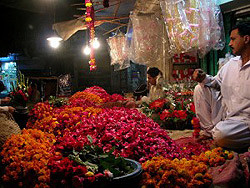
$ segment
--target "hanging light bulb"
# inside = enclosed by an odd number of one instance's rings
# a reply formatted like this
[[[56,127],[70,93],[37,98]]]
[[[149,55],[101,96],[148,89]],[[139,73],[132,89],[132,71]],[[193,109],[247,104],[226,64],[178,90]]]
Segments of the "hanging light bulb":
[[[93,42],[92,43],[94,49],[96,49],[100,47],[100,43],[97,38],[94,38]]]
[[[63,39],[59,37],[50,37],[46,39],[48,40],[51,47],[54,48],[58,48],[60,45],[60,41],[64,40]]]
[[[91,51],[91,50],[88,45],[84,48],[84,50],[83,51],[85,55],[89,55]]]

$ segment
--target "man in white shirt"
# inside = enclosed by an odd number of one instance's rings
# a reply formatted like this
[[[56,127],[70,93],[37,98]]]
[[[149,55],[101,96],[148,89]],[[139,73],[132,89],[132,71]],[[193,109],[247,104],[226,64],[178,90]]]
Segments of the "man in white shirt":
[[[199,82],[194,91],[194,99],[197,116],[200,120],[201,127],[204,131],[206,136],[212,136],[218,146],[234,149],[243,149],[250,146],[250,23],[244,23],[236,26],[232,29],[230,37],[231,39],[229,45],[232,49],[233,53],[238,56],[231,59],[219,70],[218,74],[214,77],[207,75],[200,69],[194,70],[193,79]]]
[[[149,92],[148,97],[145,96],[141,98],[141,102],[145,102],[149,103],[160,98],[164,98],[165,97],[165,93],[163,89],[163,84],[164,80],[162,72],[156,67],[151,67],[147,70],[147,74],[148,86]]]

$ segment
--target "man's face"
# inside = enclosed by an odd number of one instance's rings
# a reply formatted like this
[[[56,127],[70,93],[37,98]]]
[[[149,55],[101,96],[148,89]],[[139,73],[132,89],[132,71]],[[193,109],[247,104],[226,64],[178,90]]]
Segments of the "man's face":
[[[152,85],[156,85],[156,78],[158,77],[152,77],[148,74],[147,76],[148,80],[148,82]]]
[[[245,46],[245,40],[243,35],[243,37],[239,35],[238,30],[239,29],[234,29],[236,30],[232,30],[230,37],[231,40],[230,41],[229,45],[232,49],[233,54],[237,55],[241,55],[243,50]]]

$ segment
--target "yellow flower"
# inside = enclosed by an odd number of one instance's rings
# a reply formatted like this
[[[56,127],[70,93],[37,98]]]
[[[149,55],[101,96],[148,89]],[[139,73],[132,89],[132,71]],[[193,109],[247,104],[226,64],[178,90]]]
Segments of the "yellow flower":
[[[86,3],[85,6],[88,7],[92,7],[92,3]]]
[[[91,22],[92,20],[92,18],[90,17],[86,17],[85,20],[87,22]]]
[[[90,171],[88,171],[85,175],[85,176],[90,177],[90,176],[94,176],[94,173]]]

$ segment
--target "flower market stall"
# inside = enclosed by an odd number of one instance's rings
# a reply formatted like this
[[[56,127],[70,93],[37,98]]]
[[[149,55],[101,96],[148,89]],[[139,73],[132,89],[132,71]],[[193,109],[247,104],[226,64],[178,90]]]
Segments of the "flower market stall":
[[[189,143],[171,139],[167,130],[134,108],[112,106],[106,107],[105,103],[125,104],[127,99],[117,94],[110,95],[101,87],[93,86],[64,99],[55,99],[49,102],[37,103],[30,112],[30,117],[26,128],[19,134],[13,135],[7,139],[2,147],[1,156],[1,167],[2,186],[7,187],[97,187],[107,185],[103,187],[112,187],[114,182],[123,174],[129,174],[137,169],[123,161],[129,159],[139,162],[143,171],[137,170],[136,180],[129,178],[118,187],[160,187],[165,184],[174,187],[208,187],[215,183],[215,185],[230,183],[230,179],[223,182],[218,179],[218,171],[226,177],[224,169],[234,165],[242,166],[242,168],[234,168],[240,170],[231,179],[243,185],[247,185],[249,174],[248,167],[249,153],[239,154],[213,146],[211,141],[197,143],[193,139]],[[163,105],[161,100],[150,105],[155,108]],[[183,112],[177,111],[178,117],[182,121],[185,116]],[[175,109],[165,108],[170,113],[175,113]],[[193,125],[199,124],[193,116]],[[177,95],[174,100],[181,104]],[[169,116],[164,113],[164,121]],[[188,103],[191,110],[192,105]],[[237,177],[241,173],[241,178]]]
[[[135,102],[118,94],[109,94],[102,87],[96,86],[89,87],[64,98],[53,97],[43,102],[38,102],[30,109],[26,126],[11,135],[5,136],[1,146],[0,156],[1,166],[0,174],[1,178],[0,184],[2,188],[17,187],[56,188],[60,187],[67,188],[99,188],[118,187],[145,188],[178,187],[182,188],[237,187],[248,187],[250,183],[250,152],[239,153],[219,147],[210,139],[200,140],[200,125],[195,113],[195,107],[193,101],[193,91],[196,84],[190,80],[192,69],[180,70],[173,69],[172,73],[176,76],[175,83],[170,82],[164,85],[165,97],[136,106]],[[160,70],[165,70],[165,76],[171,72],[170,64],[166,67],[167,61],[174,57],[174,61],[179,62],[178,58],[188,60],[195,65],[198,56],[203,57],[210,49],[220,49],[224,47],[223,30],[219,17],[221,12],[212,0],[189,0],[185,1],[165,0],[144,1],[138,0],[135,10],[131,13],[127,36],[121,33],[107,40],[110,48],[111,64],[116,65],[118,70],[128,68],[130,59],[136,63],[148,66],[158,66]],[[94,3],[90,0],[85,0],[86,14],[85,20],[88,26],[91,43],[95,38],[95,20]],[[28,89],[26,81],[22,78],[21,85],[16,87],[12,94],[13,102],[17,102],[26,109],[26,104],[28,100]],[[93,47],[91,47],[89,64],[91,72],[97,69]],[[184,59],[186,52],[193,52],[197,55]],[[173,136],[176,131],[180,131],[178,137]],[[187,129],[190,134],[182,137]],[[68,90],[70,85],[66,83]],[[169,76],[166,80],[170,80]]]

